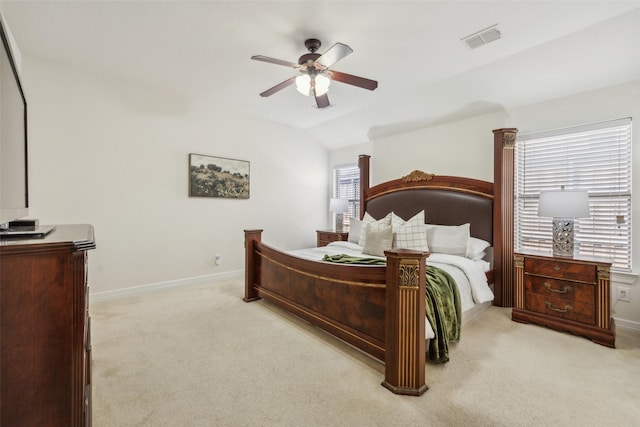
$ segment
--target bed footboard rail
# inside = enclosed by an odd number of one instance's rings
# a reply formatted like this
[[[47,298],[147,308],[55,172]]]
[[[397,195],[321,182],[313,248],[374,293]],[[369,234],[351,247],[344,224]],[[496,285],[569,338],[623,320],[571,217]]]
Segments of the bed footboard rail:
[[[425,344],[425,320],[426,252],[399,249],[385,252],[387,259],[387,266],[348,266],[304,260],[282,253],[261,243],[261,229],[245,230],[245,290],[244,301],[249,302],[263,298],[319,327],[385,363],[385,377],[382,385],[394,393],[408,395],[420,395],[426,391],[425,374],[426,351]]]

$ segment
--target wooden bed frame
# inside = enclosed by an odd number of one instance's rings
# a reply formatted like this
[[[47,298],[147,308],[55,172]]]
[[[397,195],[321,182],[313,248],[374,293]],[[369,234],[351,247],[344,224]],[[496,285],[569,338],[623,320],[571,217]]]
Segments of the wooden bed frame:
[[[399,249],[385,252],[387,259],[386,266],[352,265],[334,264],[298,258],[271,247],[261,241],[262,229],[245,230],[245,301],[249,302],[262,298],[319,327],[385,363],[385,379],[381,384],[396,394],[420,395],[429,388],[425,383],[425,272],[428,253]],[[428,223],[447,225],[471,224],[471,235],[493,243],[495,269],[487,274],[496,296],[505,294],[500,288],[505,283],[502,268],[504,238],[502,230],[502,209],[495,205],[497,191],[493,183],[466,178],[431,175],[416,171],[402,178],[377,185],[369,188],[369,155],[359,158],[361,191],[361,213],[368,212],[377,219],[392,211],[406,219],[424,209]],[[501,131],[500,141],[504,141],[502,134],[511,129]]]

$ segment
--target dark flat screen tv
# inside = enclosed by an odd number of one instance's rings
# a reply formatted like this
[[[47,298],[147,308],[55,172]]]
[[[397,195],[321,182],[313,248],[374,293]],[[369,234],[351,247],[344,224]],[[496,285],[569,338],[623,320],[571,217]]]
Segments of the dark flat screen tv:
[[[27,105],[8,35],[0,14],[0,25],[2,41],[2,48],[0,54],[0,228],[4,228],[9,221],[25,217],[29,215],[28,178],[27,121]]]

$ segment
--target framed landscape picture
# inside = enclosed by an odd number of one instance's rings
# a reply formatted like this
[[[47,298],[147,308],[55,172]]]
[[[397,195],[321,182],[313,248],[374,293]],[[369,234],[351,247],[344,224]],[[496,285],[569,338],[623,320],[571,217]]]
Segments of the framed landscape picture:
[[[239,160],[203,155],[190,153],[189,156],[189,197],[211,197],[245,199],[249,199],[249,188],[250,166],[248,161]]]

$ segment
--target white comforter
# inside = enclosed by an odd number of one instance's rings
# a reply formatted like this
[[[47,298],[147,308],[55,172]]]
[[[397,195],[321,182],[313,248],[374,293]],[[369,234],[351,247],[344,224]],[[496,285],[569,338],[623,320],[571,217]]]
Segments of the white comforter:
[[[489,267],[485,261],[474,261],[464,257],[445,254],[433,253],[427,258],[427,263],[440,268],[450,274],[456,282],[461,297],[461,309],[463,314],[476,306],[493,300],[494,296],[488,284],[485,273]],[[360,257],[381,258],[368,255],[362,253],[362,247],[354,243],[343,241],[336,241],[324,247],[301,249],[288,252],[294,255],[307,259],[320,261],[325,254],[332,255],[345,254]],[[430,324],[426,322],[425,338],[431,338],[435,336]]]

